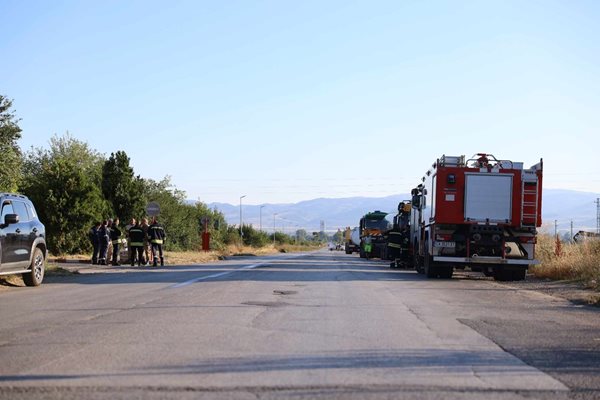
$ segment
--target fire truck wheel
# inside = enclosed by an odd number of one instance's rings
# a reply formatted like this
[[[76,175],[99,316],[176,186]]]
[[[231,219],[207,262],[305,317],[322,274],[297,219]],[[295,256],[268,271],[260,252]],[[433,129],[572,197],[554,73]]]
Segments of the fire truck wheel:
[[[516,281],[520,281],[525,279],[526,275],[526,269],[524,268],[519,268],[512,271],[512,280]]]
[[[496,269],[494,272],[494,280],[499,281],[509,281],[513,280],[512,277],[512,270],[510,270],[499,268],[501,269]]]
[[[429,255],[427,251],[425,252],[424,261],[424,272],[427,278],[435,278],[439,275],[439,271],[438,267],[433,265],[434,263],[433,264],[432,256]]]
[[[443,267],[438,267],[439,274],[440,278],[445,279],[451,279],[453,274],[453,267],[451,266],[445,266]]]
[[[421,257],[417,256],[415,256],[414,265],[414,267],[417,273],[422,274],[424,274],[425,270],[424,272],[423,263]]]

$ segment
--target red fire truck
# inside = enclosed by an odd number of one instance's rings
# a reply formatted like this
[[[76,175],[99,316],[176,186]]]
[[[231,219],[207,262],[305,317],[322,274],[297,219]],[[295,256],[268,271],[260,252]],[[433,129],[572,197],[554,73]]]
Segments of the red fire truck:
[[[430,278],[451,278],[454,269],[469,266],[471,270],[479,271],[498,280],[523,280],[529,265],[538,264],[535,258],[536,228],[541,226],[542,182],[542,161],[528,169],[523,169],[523,163],[497,159],[492,154],[478,153],[469,160],[462,156],[443,156],[435,162],[417,187],[412,190],[411,242],[416,270]]]

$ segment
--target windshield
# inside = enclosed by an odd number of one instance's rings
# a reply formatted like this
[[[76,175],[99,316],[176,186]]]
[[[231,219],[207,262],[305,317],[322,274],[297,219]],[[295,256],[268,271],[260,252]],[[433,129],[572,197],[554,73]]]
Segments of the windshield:
[[[388,230],[390,227],[390,223],[387,219],[375,220],[370,219],[366,219],[365,222],[365,228],[370,229],[378,229],[382,231]]]

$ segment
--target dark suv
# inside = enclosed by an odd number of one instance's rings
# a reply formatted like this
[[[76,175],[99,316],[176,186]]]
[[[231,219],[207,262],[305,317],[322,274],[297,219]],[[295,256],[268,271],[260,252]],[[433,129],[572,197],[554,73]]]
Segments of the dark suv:
[[[47,251],[45,239],[45,227],[39,220],[33,204],[26,196],[15,194],[0,193],[0,205],[1,209],[0,218],[0,275],[21,274],[24,282],[27,286],[37,286],[41,284],[44,276],[45,268],[45,262]]]

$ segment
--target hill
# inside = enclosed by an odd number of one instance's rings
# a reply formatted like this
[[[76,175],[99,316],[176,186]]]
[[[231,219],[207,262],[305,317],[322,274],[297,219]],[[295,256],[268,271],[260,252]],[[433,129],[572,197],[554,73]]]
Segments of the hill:
[[[243,222],[260,228],[262,212],[262,228],[267,231],[272,232],[275,223],[276,230],[291,233],[298,229],[304,229],[310,232],[320,230],[320,221],[324,221],[326,231],[330,232],[348,226],[356,226],[361,216],[370,211],[379,210],[395,214],[399,202],[410,198],[409,194],[399,194],[380,198],[362,197],[336,198],[320,198],[296,203],[282,204],[243,205]],[[548,232],[554,232],[554,221],[557,220],[559,230],[563,234],[569,231],[571,221],[573,221],[574,231],[583,230],[596,231],[596,207],[594,203],[600,194],[560,189],[544,189],[542,212],[544,225],[542,229]],[[239,205],[234,205],[223,203],[210,203],[209,207],[219,209],[225,216],[229,224],[238,225],[240,220]]]

